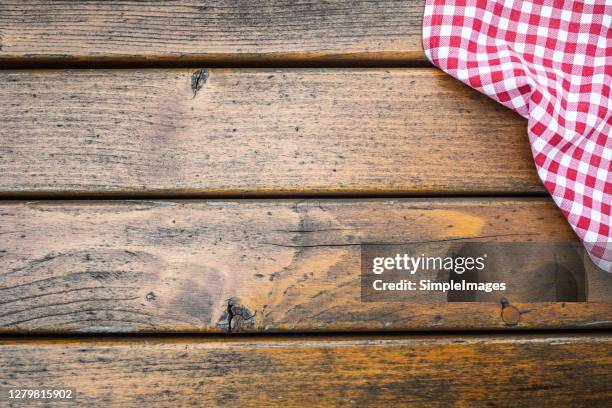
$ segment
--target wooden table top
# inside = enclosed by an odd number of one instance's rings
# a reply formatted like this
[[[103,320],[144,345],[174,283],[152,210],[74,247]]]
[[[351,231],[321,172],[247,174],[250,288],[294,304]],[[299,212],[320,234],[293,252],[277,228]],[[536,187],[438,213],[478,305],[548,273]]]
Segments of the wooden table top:
[[[563,264],[577,239],[539,181],[532,159],[523,118],[429,65],[420,46],[424,0],[338,1],[59,1],[0,1],[0,392],[15,388],[75,388],[79,406],[203,405],[208,406],[503,406],[607,406],[612,398],[612,277],[583,262]],[[493,266],[486,279],[511,281],[511,295],[437,295],[371,302],[362,299],[361,254],[372,243],[381,251],[418,243],[443,254],[475,242],[488,246],[520,244],[531,250]]]

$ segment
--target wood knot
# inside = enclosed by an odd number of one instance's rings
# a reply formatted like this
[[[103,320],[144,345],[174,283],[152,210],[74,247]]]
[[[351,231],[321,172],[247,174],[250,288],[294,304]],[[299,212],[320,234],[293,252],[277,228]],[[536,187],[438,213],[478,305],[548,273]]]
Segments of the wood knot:
[[[200,90],[206,83],[209,76],[209,71],[206,69],[201,69],[192,73],[191,78],[191,88],[193,92],[193,97],[195,98]]]
[[[254,327],[254,319],[256,312],[253,312],[245,306],[240,305],[236,299],[230,298],[227,302],[227,306],[220,318],[217,324],[218,327],[229,333],[233,333],[251,329]]]
[[[509,304],[508,300],[506,298],[502,298],[500,302],[502,308],[501,313],[501,317],[504,322],[509,326],[516,326],[520,322],[521,312],[515,307]]]

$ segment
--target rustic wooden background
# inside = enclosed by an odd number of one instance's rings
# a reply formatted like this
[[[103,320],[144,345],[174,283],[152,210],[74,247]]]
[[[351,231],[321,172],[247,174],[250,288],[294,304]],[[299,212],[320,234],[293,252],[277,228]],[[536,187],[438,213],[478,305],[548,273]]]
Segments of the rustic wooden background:
[[[511,278],[518,289],[516,298],[463,301],[361,302],[359,244],[374,242],[389,246],[418,241],[446,247],[450,242],[576,243],[576,237],[543,189],[533,166],[524,119],[428,65],[421,46],[423,0],[129,1],[0,1],[0,387],[76,387],[78,406],[204,405],[235,406],[489,406],[608,406],[612,398],[612,277],[587,264],[573,275],[582,276],[586,302],[567,302],[559,292],[560,264],[545,264],[536,253],[525,257],[519,269],[497,267],[490,279]]]

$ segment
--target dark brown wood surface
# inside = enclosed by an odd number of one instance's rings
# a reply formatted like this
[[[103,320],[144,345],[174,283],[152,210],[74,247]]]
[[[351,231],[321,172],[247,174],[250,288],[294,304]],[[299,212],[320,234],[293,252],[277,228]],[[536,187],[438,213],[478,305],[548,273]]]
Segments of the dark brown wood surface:
[[[290,0],[254,1],[196,1],[190,0],[168,1],[53,1],[0,1],[0,63],[42,64],[55,63],[73,64],[102,62],[147,64],[172,63],[176,64],[205,63],[283,63],[304,64],[308,63],[337,64],[356,63],[395,64],[424,59],[421,43],[423,0],[379,1],[356,0],[346,1]]]
[[[0,106],[0,194],[145,194],[151,196],[158,194],[378,194],[543,193],[543,188],[534,169],[523,118],[434,69],[355,69],[223,70],[170,70],[0,71]]]
[[[519,335],[408,336],[360,337],[243,338],[239,340],[188,338],[175,337],[166,339],[4,340],[0,342],[0,386],[60,388],[76,388],[78,406],[280,406],[288,407],[313,406],[383,406],[388,405],[430,407],[517,407],[536,406],[575,407],[607,407],[612,397],[612,337],[609,333],[585,334]]]
[[[558,210],[549,199],[439,199],[168,201],[82,201],[4,202],[0,204],[0,305],[0,325],[5,332],[56,331],[121,332],[143,331],[236,332],[451,329],[609,327],[612,303],[537,302],[553,288],[558,266],[528,263],[516,272],[512,263],[497,269],[500,276],[518,284],[516,296],[508,296],[505,304],[498,295],[471,304],[433,295],[402,302],[362,302],[360,288],[360,243],[386,245],[416,242],[435,243],[437,254],[445,255],[448,245],[463,241],[547,243],[575,241],[575,237]]]

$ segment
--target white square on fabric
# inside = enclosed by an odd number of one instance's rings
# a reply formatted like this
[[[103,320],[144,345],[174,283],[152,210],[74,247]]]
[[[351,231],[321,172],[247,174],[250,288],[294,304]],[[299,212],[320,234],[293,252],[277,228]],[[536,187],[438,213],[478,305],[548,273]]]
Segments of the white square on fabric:
[[[532,112],[532,118],[537,121],[539,121],[543,116],[547,114],[546,110],[542,107],[539,105],[535,105],[537,106],[534,106],[531,112]]]
[[[540,37],[546,37],[548,36],[549,28],[545,26],[539,26],[537,29],[537,35]]]
[[[552,60],[555,62],[563,62],[564,54],[564,53],[558,50],[555,50],[553,53]]]
[[[476,60],[479,62],[487,62],[489,59],[489,55],[485,53],[477,53],[476,56]],[[487,66],[486,66],[482,68],[485,69],[486,69]],[[480,74],[481,72],[479,69],[478,73]]]
[[[438,53],[438,58],[443,59],[444,59],[448,58],[450,49],[448,48],[450,47],[440,47],[437,49]]]
[[[447,37],[451,35],[452,33],[452,26],[448,25],[443,25],[440,30],[440,35],[444,37]]]
[[[577,36],[577,43],[582,43],[586,44],[590,42],[590,37],[589,33],[580,32]]]
[[[444,5],[443,10],[443,14],[447,16],[451,16],[455,15],[455,7],[452,5]]]
[[[603,181],[608,181],[607,179],[608,175],[609,175],[607,170],[603,168],[599,168],[597,171],[596,178]]]
[[[581,76],[579,75],[571,75],[566,78],[569,80],[570,84],[574,86],[578,86],[582,84],[583,80]],[[579,65],[575,63],[575,59],[571,61],[574,62],[574,66]]]
[[[527,102],[524,96],[520,94],[514,98],[510,101],[512,106],[516,107],[518,109],[527,105]],[[518,112],[521,113],[524,117],[524,113],[522,112]]]
[[[498,28],[503,30],[507,30],[509,24],[509,20],[503,17],[500,17],[498,25]]]
[[[587,231],[584,236],[584,241],[594,243],[598,241],[598,234],[594,233],[593,231],[587,230]]]
[[[565,167],[569,167],[572,159],[570,155],[564,154],[561,159],[559,163]]]
[[[510,51],[506,48],[501,47],[498,53],[498,57],[502,60],[504,65],[508,65],[507,66],[503,68],[507,69],[511,69],[512,68],[512,64],[509,59],[511,55]],[[497,41],[499,40],[496,40],[496,44],[500,44]]]
[[[551,121],[551,122],[548,126],[548,130],[552,132],[557,133],[559,132],[559,126],[557,121]]]
[[[589,113],[587,113],[585,122],[587,127],[590,128],[594,128],[597,123],[599,119],[600,118],[596,115]]]
[[[473,18],[476,14],[476,8],[472,6],[465,6],[464,11],[464,16],[467,17]]]
[[[583,13],[581,16],[580,22],[583,24],[589,24],[593,22],[593,18],[594,18],[593,14]]]
[[[592,209],[591,212],[590,217],[591,221],[598,223],[600,222],[602,217],[601,218],[602,213],[594,209]]]
[[[495,87],[491,84],[486,84],[482,86],[483,92],[490,95],[495,94]]]
[[[583,65],[585,61],[585,55],[583,54],[575,54],[572,61],[574,65]]]
[[[542,6],[539,14],[543,17],[550,18],[552,15],[552,7],[544,5],[545,6]]]
[[[528,1],[524,1],[521,5],[521,12],[524,13],[530,13],[532,9],[532,3]]]
[[[594,75],[591,77],[591,82],[594,84],[603,84],[604,82],[605,77],[603,73],[599,73]]]
[[[514,90],[518,87],[517,84],[516,77],[512,75],[507,75],[503,80],[503,88],[506,89],[510,90]]]
[[[545,54],[546,48],[542,46],[538,45],[535,45],[534,48],[534,56],[536,56],[540,58],[543,58]]]
[[[602,67],[606,65],[606,58],[604,57],[596,57],[593,59],[594,65],[593,63],[594,67]]]
[[[493,15],[491,12],[485,10],[483,13],[482,20],[485,24],[490,25],[492,21]]]
[[[567,102],[572,103],[576,103],[578,102],[580,98],[580,94],[575,92],[570,92],[568,93],[567,94]]]
[[[597,43],[597,47],[600,48],[605,49],[607,45],[607,39],[603,36],[598,36]]]
[[[457,78],[462,81],[464,81],[468,80],[469,76],[469,71],[466,69],[458,69],[456,72]]]
[[[581,215],[584,207],[582,205],[576,201],[575,200],[572,204],[570,211],[573,214],[577,215]]]
[[[584,150],[589,153],[593,153],[596,147],[595,143],[590,140],[585,141]]]
[[[540,152],[544,149],[543,148],[547,146],[546,142],[541,138],[536,138],[532,145],[535,151]]]
[[[572,13],[570,10],[564,9],[561,13],[561,19],[568,22],[571,21]]]
[[[603,200],[603,195],[602,191],[595,189],[593,189],[592,196],[593,200],[600,202],[604,201]]]
[[[557,174],[556,173],[554,183],[558,186],[562,188],[564,188],[567,186],[566,179],[566,178]]]

